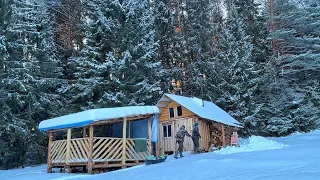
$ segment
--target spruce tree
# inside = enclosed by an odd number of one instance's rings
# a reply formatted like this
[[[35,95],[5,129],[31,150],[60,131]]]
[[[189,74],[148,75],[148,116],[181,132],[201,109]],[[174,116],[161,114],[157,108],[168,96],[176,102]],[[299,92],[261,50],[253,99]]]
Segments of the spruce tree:
[[[88,31],[87,35],[85,38],[86,43],[84,49],[81,51],[79,56],[74,56],[69,59],[69,66],[73,68],[75,80],[62,91],[68,96],[71,97],[70,102],[73,106],[74,111],[78,111],[82,109],[87,109],[103,107],[109,107],[122,105],[121,101],[117,99],[117,91],[119,86],[117,81],[114,77],[116,73],[117,68],[119,68],[118,59],[121,54],[119,50],[120,39],[119,32],[121,27],[120,22],[122,15],[122,10],[120,2],[117,0],[104,1],[96,0],[87,2],[88,18],[86,26]]]
[[[217,47],[217,55],[214,62],[211,63],[212,67],[209,76],[208,83],[213,84],[210,88],[214,96],[213,101],[219,105],[242,123],[246,121],[244,120],[251,115],[255,105],[252,100],[253,96],[257,89],[257,75],[255,69],[255,63],[252,59],[252,50],[253,46],[251,42],[251,36],[246,33],[244,29],[244,24],[242,19],[238,14],[233,5],[228,10],[228,15],[226,21],[222,26]],[[247,134],[247,127],[245,127],[243,133]]]
[[[204,73],[204,67],[203,65],[212,60],[214,53],[213,47],[214,37],[216,25],[213,18],[212,13],[213,9],[212,2],[205,0],[196,1],[197,0],[187,1],[187,11],[186,9],[187,17],[185,31],[187,44],[184,50],[188,52],[187,62],[183,63],[186,69],[185,82],[183,85],[183,88],[186,95],[192,95],[199,96],[200,88],[199,75]]]
[[[46,144],[42,140],[46,137],[36,128],[40,121],[58,115],[61,106],[60,99],[56,91],[61,83],[56,79],[59,75],[53,75],[60,70],[57,69],[53,43],[50,24],[51,20],[49,18],[46,6],[40,1],[23,1],[17,0],[12,3],[10,11],[12,11],[9,21],[8,28],[3,31],[6,36],[6,44],[7,56],[4,61],[4,69],[1,83],[3,90],[7,93],[2,102],[3,109],[1,113],[4,117],[7,129],[3,132],[10,134],[2,137],[11,137],[3,140],[6,144],[6,147],[11,147],[13,143],[16,149],[11,152],[4,152],[3,168],[13,167],[27,163],[26,153],[30,152],[34,154],[29,163],[39,163],[45,161],[46,152],[45,154]]]
[[[154,21],[155,29],[155,38],[158,42],[158,46],[155,58],[156,58],[157,62],[161,62],[162,65],[165,71],[162,76],[162,88],[167,92],[180,94],[179,88],[172,87],[171,80],[178,81],[182,79],[182,73],[183,63],[186,59],[187,55],[184,51],[185,47],[184,35],[181,28],[177,22],[177,18],[176,20],[174,14],[170,9],[172,4],[169,0],[164,0],[162,1],[156,1],[153,3],[153,7],[155,18],[155,23]]]
[[[124,13],[124,21],[122,21],[122,34],[120,50],[125,55],[121,61],[122,66],[120,70],[122,74],[120,82],[120,90],[126,95],[125,104],[132,105],[154,104],[162,95],[161,84],[161,75],[163,75],[163,69],[161,63],[156,61],[157,43],[155,37],[156,37],[154,21],[154,16],[151,4],[148,0],[143,0],[139,1],[125,1],[122,5]]]

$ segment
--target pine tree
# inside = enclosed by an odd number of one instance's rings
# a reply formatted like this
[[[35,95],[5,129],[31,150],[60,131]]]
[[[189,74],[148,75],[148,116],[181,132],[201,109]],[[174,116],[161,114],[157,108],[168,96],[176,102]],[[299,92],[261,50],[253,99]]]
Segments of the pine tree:
[[[275,23],[276,31],[270,35],[271,37],[276,40],[276,49],[279,56],[277,59],[277,67],[281,70],[278,77],[290,85],[287,88],[290,93],[289,98],[288,107],[282,117],[285,122],[292,124],[291,129],[278,135],[288,134],[292,131],[301,131],[306,132],[316,128],[320,113],[319,110],[319,81],[320,77],[319,44],[320,44],[318,27],[320,22],[319,16],[320,5],[318,1],[303,1],[296,3],[279,0],[275,5],[275,10],[276,14],[275,19]]]

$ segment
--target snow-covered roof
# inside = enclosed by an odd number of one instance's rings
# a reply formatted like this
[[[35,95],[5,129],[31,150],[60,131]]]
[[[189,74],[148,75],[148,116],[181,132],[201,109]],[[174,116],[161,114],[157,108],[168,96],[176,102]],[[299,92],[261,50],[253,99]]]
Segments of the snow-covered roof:
[[[162,101],[167,101],[167,102],[171,99],[202,118],[222,123],[228,125],[232,126],[241,127],[240,123],[230,115],[219,107],[213,103],[208,101],[204,101],[204,106],[202,106],[202,100],[198,98],[193,97],[193,98],[181,96],[170,94],[164,94],[160,100],[159,101],[157,105],[160,108],[164,108],[163,105]]]
[[[126,107],[106,108],[97,109],[93,109],[84,111],[55,118],[42,121],[39,125],[39,129],[42,131],[74,127],[79,127],[87,125],[97,121],[108,120],[120,118],[125,117],[132,117],[134,116],[158,114],[160,112],[159,111],[158,107],[154,106],[130,106]]]

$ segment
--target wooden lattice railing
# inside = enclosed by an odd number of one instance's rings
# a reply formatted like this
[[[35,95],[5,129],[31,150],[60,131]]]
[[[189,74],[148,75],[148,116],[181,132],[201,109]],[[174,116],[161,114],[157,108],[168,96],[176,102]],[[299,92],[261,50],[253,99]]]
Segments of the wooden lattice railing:
[[[134,139],[127,139],[126,142],[126,160],[132,161],[139,160],[145,160],[148,155],[148,151],[146,152],[136,152],[135,149],[135,144]],[[149,150],[150,145],[148,140],[147,142],[147,149]]]
[[[55,141],[52,143],[51,152],[51,157],[52,163],[64,163],[66,158],[66,144],[67,144],[66,140],[57,140],[59,141]]]
[[[122,142],[123,142],[121,138],[94,137],[93,144],[93,161],[99,162],[100,161],[121,161],[122,151]]]
[[[70,155],[70,162],[86,162],[88,161],[89,143],[89,138],[81,138],[77,139],[71,139],[70,150],[71,148]]]
[[[53,141],[51,151],[51,159],[52,163],[79,163],[88,162],[89,152],[89,138],[80,138],[76,139],[70,139],[70,160],[66,161],[67,151],[67,140],[63,140]],[[122,151],[123,139],[121,138],[99,137],[93,137],[93,162],[122,161]],[[137,153],[135,150],[135,144],[134,139],[126,139],[126,146],[125,161],[140,161],[145,160],[148,155],[148,152],[141,152]],[[150,142],[148,140],[147,146],[149,151],[150,146]]]

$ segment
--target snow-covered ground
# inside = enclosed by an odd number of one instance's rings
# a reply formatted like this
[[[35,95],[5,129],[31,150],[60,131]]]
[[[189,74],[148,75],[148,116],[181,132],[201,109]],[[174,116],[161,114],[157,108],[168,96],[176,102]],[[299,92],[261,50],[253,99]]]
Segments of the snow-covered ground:
[[[307,180],[316,180],[320,179],[320,130],[305,134],[295,134],[288,137],[276,138],[264,138],[255,136],[245,140],[241,140],[242,144],[240,148],[230,147],[215,152],[196,155],[189,155],[186,152],[186,157],[177,160],[169,157],[166,162],[149,166],[141,165],[117,171],[101,174],[94,175],[80,174],[67,174],[57,173],[47,174],[45,165],[41,166],[5,171],[0,171],[0,179],[3,180],[7,179],[14,180],[49,179],[54,180],[85,179],[100,179],[121,180],[125,179],[136,180],[148,179],[157,180],[167,179],[172,180],[190,179],[195,180],[213,179],[228,180],[262,180],[267,179],[288,180],[298,180],[302,179]]]

